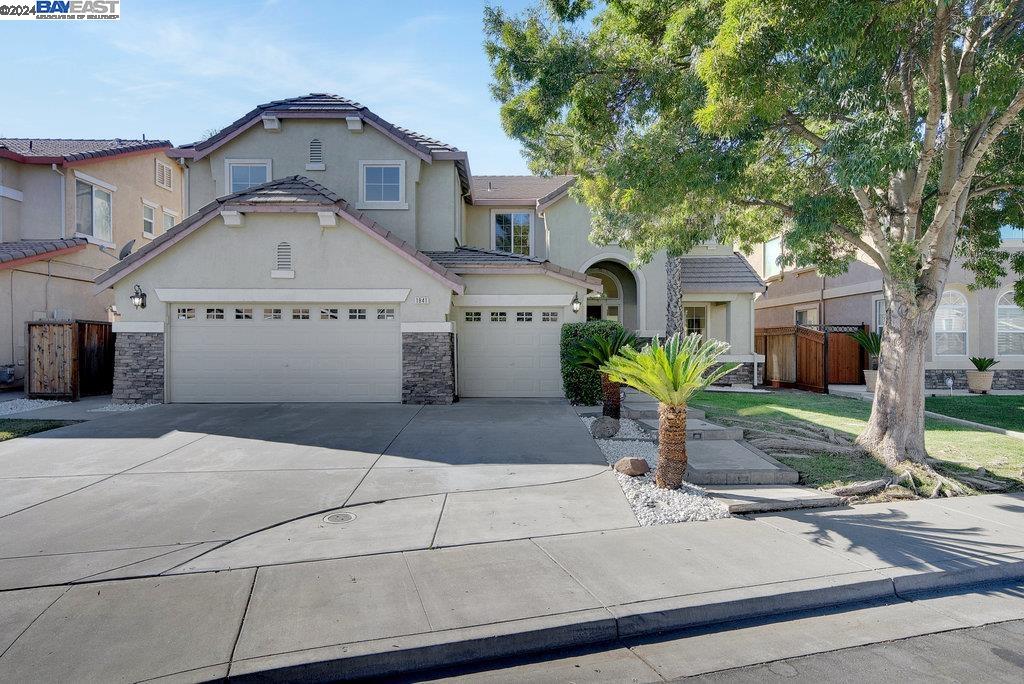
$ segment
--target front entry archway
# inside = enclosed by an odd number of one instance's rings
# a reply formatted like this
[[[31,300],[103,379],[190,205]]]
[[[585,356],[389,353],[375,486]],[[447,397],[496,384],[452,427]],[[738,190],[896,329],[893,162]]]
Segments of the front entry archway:
[[[621,323],[626,329],[634,331],[640,329],[637,280],[628,267],[616,261],[604,260],[595,263],[586,269],[586,274],[601,280],[603,292],[592,292],[588,295],[586,303],[586,320],[612,320]]]

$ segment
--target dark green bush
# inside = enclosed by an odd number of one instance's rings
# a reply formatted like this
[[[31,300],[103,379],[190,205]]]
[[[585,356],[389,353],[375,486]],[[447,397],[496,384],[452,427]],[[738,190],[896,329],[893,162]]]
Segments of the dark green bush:
[[[603,399],[600,376],[596,370],[576,367],[571,361],[571,351],[577,343],[596,334],[607,335],[623,330],[622,325],[614,321],[586,321],[588,322],[567,323],[562,326],[560,348],[561,370],[565,396],[573,405],[597,405],[602,403]]]

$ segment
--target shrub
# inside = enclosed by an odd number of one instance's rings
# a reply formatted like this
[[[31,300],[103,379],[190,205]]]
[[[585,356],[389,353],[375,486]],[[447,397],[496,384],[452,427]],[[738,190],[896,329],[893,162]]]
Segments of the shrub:
[[[970,357],[970,360],[977,370],[981,372],[989,371],[988,370],[999,362],[994,359],[986,357]]]
[[[575,366],[573,353],[579,343],[597,334],[608,337],[625,329],[616,321],[588,321],[587,322],[567,323],[561,327],[560,358],[564,395],[573,405],[596,405],[602,403],[603,395],[600,374],[594,369]]]

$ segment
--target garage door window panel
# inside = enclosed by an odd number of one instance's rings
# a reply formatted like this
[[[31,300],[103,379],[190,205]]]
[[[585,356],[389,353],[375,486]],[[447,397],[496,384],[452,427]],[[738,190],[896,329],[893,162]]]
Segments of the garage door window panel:
[[[382,308],[377,310],[377,320],[395,320],[396,312],[395,308]]]
[[[195,309],[190,307],[179,307],[176,312],[176,316],[178,320],[194,320],[196,316],[195,315]]]
[[[339,320],[339,309],[335,308],[321,308],[320,311],[320,320]]]
[[[310,310],[307,308],[293,308],[292,311],[292,320],[309,320],[310,316]]]
[[[490,320],[492,323],[505,322],[507,321],[507,312],[503,311],[492,311],[490,314]]]
[[[350,308],[348,311],[348,316],[349,320],[366,320],[366,308]]]
[[[282,320],[282,309],[278,308],[264,308],[263,311],[263,320]]]
[[[236,308],[234,311],[234,316],[235,320],[252,320],[253,316],[251,308]]]
[[[206,320],[224,320],[224,308],[206,308]]]
[[[481,312],[477,311],[466,311],[464,317],[466,322],[481,322],[482,319]]]

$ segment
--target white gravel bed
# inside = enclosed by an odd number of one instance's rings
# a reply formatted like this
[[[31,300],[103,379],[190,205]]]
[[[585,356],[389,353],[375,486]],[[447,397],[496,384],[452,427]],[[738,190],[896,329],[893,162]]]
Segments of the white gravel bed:
[[[0,415],[8,415],[71,403],[66,401],[21,398],[0,402]]]
[[[645,430],[637,421],[623,417],[620,421],[620,428],[615,437],[619,439],[641,439],[645,438],[650,439],[653,434],[649,431]],[[597,418],[593,416],[581,416],[581,420],[586,424],[589,429],[593,423]]]
[[[658,489],[654,483],[654,469],[657,463],[657,445],[651,441],[609,440],[595,440],[610,465],[625,457],[643,457],[651,467],[651,471],[644,476],[632,477],[614,471],[622,489],[640,524],[646,526],[683,522],[713,520],[730,517],[727,508],[700,487],[684,482],[679,490]],[[633,421],[623,420],[619,426],[624,429]],[[583,422],[589,425],[595,419],[582,417]],[[619,436],[626,436],[620,428]]]
[[[129,412],[138,410],[157,405],[156,403],[145,403],[141,404],[110,404],[88,410],[88,412]]]

